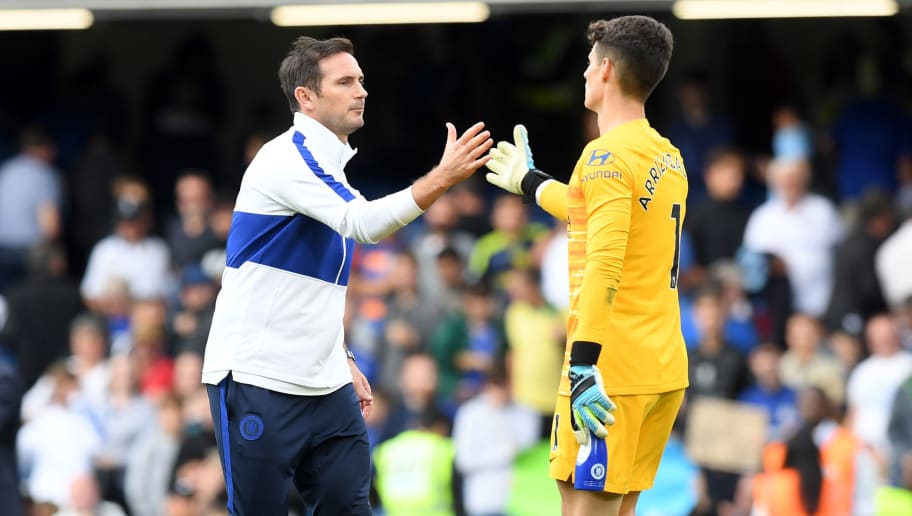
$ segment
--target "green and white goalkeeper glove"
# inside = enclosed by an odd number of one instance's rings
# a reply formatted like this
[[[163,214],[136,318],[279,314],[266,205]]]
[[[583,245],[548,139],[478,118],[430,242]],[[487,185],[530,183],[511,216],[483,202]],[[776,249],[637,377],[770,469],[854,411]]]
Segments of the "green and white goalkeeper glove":
[[[537,189],[544,182],[553,178],[549,175],[535,168],[530,147],[526,128],[519,124],[514,127],[514,143],[502,141],[489,151],[490,160],[484,165],[490,170],[485,177],[488,182],[502,189],[522,196],[527,203],[535,201],[534,197]]]

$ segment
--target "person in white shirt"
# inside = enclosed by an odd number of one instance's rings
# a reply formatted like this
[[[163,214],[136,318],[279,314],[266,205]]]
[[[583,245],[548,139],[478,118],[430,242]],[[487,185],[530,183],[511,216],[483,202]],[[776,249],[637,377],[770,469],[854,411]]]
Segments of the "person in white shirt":
[[[463,476],[463,496],[466,512],[470,516],[481,516],[506,514],[512,478],[513,462],[520,452],[536,443],[539,433],[540,416],[534,411],[512,402],[505,373],[500,367],[494,367],[489,373],[482,392],[462,405],[456,413],[453,431],[453,438],[455,449],[455,466]]]
[[[866,342],[871,355],[857,365],[849,377],[847,387],[848,416],[852,429],[859,438],[874,449],[882,460],[891,456],[887,431],[894,398],[900,386],[912,373],[912,354],[901,349],[898,331],[895,321],[887,314],[871,317],[865,329]]]
[[[36,503],[51,503],[59,507],[66,507],[70,499],[69,485],[79,477],[93,472],[92,459],[102,446],[100,430],[92,418],[78,400],[78,385],[76,377],[61,364],[52,371],[55,382],[51,404],[20,429],[17,438],[17,455],[20,468],[25,472],[22,479],[27,496]]]
[[[883,242],[877,252],[875,260],[875,268],[884,296],[891,307],[899,307],[908,300],[912,298],[912,274],[908,274],[908,267],[912,260],[912,210],[907,215],[904,223],[889,237]]]
[[[321,41],[305,36],[296,40],[279,69],[280,82],[294,116],[293,127],[261,147],[243,177],[227,242],[227,261],[205,352],[203,378],[207,386],[225,478],[229,512],[239,516],[288,514],[286,497],[291,480],[314,515],[369,515],[370,457],[364,415],[371,409],[370,385],[344,347],[343,316],[354,241],[373,244],[415,219],[449,188],[470,176],[489,159],[484,155],[493,143],[480,121],[457,138],[455,127],[448,123],[446,144],[439,164],[410,187],[370,202],[349,184],[343,167],[354,154],[347,137],[362,126],[367,93],[351,41],[340,37]]]
[[[164,297],[168,286],[168,270],[170,263],[170,254],[166,243],[160,238],[150,235],[153,219],[148,190],[144,183],[134,179],[120,181],[116,187],[115,212],[115,232],[98,242],[92,249],[80,289],[87,304],[93,309],[101,309],[102,298],[109,283],[118,278],[126,281],[131,299],[141,300]]]
[[[792,160],[778,159],[771,162],[767,170],[772,196],[754,211],[748,219],[743,242],[745,247],[754,251],[775,254],[784,261],[791,286],[794,305],[797,311],[816,317],[822,316],[829,302],[833,281],[833,248],[841,240],[843,232],[842,222],[834,205],[824,197],[807,192],[807,187],[810,177],[810,166],[806,159]]]

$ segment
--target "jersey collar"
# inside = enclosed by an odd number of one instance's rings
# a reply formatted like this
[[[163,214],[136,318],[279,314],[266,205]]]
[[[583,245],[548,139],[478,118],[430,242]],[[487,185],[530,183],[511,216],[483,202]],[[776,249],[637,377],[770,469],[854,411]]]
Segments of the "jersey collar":
[[[315,147],[320,149],[321,154],[325,154],[327,158],[338,164],[340,169],[345,167],[348,161],[357,153],[357,149],[353,149],[348,143],[343,143],[333,132],[316,120],[300,112],[295,112],[293,123],[295,129],[305,135],[305,137],[313,142]]]

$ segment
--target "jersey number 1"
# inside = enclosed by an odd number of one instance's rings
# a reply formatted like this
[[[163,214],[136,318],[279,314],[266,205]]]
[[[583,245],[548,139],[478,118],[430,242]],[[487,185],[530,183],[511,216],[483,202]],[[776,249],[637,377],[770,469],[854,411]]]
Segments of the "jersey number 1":
[[[671,218],[675,220],[675,241],[673,262],[670,273],[670,288],[676,289],[678,277],[680,254],[681,226],[681,205],[677,203],[672,205]]]

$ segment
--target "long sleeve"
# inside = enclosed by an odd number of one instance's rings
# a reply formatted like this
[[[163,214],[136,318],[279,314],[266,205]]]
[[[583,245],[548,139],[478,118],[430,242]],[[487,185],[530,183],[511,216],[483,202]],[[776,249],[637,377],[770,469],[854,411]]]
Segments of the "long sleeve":
[[[362,243],[376,243],[412,221],[423,213],[414,200],[410,187],[369,202],[355,190],[349,187],[337,189],[313,181],[301,180],[292,180],[270,192],[282,203],[303,214],[320,221],[342,235]],[[339,190],[349,192],[340,194]]]
[[[415,219],[423,212],[418,206],[409,187],[372,201],[365,200],[361,193],[350,185],[342,168],[344,163],[330,148],[322,149],[318,145],[335,145],[339,143],[319,143],[320,137],[305,140],[302,134],[289,132],[266,145],[257,155],[245,174],[235,210],[263,215],[290,216],[299,213],[318,221],[345,237],[364,243],[375,243]]]
[[[578,325],[573,339],[602,343],[607,334],[608,324],[612,316],[614,300],[621,278],[630,230],[633,189],[633,176],[618,160],[617,164],[620,172],[611,177],[583,180],[580,185],[586,210],[587,230],[585,250],[585,265],[579,291],[578,314]],[[588,173],[585,167],[583,173]]]
[[[568,185],[554,180],[549,180],[542,184],[536,194],[536,201],[540,207],[559,220],[566,222],[568,217],[567,200]]]

